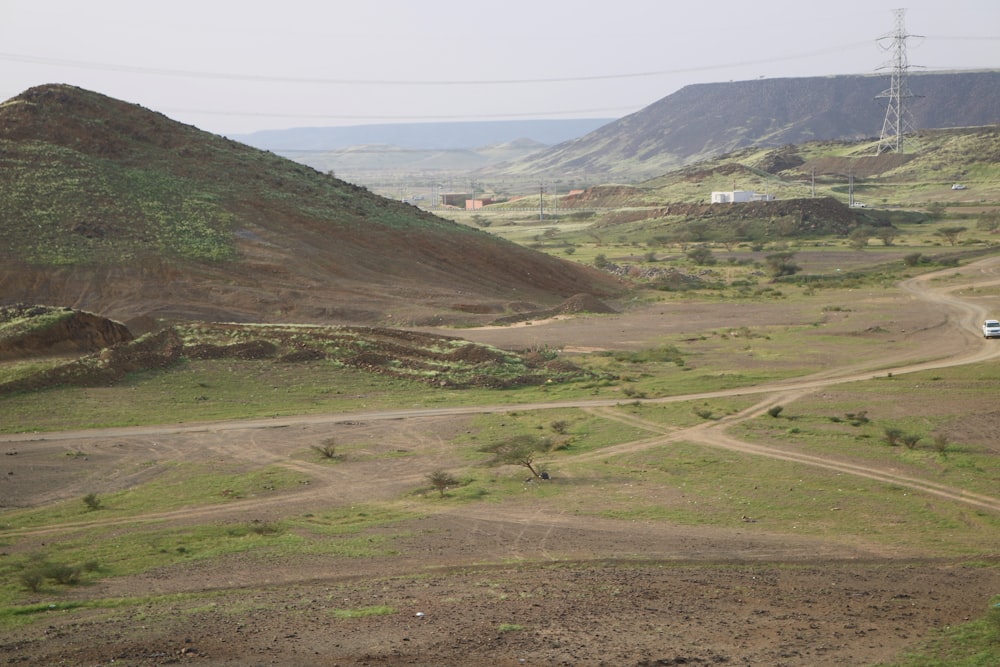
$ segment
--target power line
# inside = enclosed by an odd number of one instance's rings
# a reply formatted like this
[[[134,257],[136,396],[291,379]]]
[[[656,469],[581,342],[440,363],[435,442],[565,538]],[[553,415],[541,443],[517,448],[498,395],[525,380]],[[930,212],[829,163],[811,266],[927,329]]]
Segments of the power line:
[[[451,86],[484,85],[547,84],[653,77],[700,72],[800,60],[804,58],[833,54],[841,54],[844,50],[868,46],[869,42],[859,42],[800,54],[721,64],[614,74],[532,78],[496,79],[422,80],[402,79],[396,80],[277,76],[156,68],[44,57],[19,54],[0,53],[0,60],[33,64],[159,76],[293,84],[348,85],[376,86],[380,85],[403,86]]]
[[[553,117],[564,118],[589,114],[608,114],[629,113],[644,105],[639,105],[635,107],[628,107],[593,109],[577,109],[571,110],[506,113],[438,115],[380,115],[364,114],[354,115],[332,114],[302,114],[243,111],[216,111],[192,109],[165,109],[164,112],[189,114],[252,117],[285,118],[308,120],[371,120],[376,121],[395,120],[406,120],[415,121],[434,120],[438,121],[472,119],[478,120],[489,119],[500,119]]]

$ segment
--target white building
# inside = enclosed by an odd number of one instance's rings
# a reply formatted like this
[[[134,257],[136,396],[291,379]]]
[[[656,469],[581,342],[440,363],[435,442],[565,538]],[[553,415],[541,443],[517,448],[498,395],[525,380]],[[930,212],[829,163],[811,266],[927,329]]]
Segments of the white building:
[[[770,194],[760,194],[753,191],[720,191],[711,193],[711,203],[740,203],[756,201],[770,201],[774,200],[774,196]]]

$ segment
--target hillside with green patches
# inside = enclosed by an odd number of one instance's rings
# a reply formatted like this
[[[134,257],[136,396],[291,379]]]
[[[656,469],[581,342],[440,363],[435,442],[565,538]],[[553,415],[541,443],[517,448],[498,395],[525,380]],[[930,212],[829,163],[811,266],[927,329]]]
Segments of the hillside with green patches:
[[[150,110],[70,86],[48,85],[34,88],[0,105],[0,204],[4,212],[4,243],[0,248],[0,292],[3,303],[41,303],[82,308],[121,320],[142,316],[250,320],[367,322],[462,321],[473,311],[507,311],[509,301],[535,301],[548,306],[580,292],[607,296],[619,288],[608,276],[527,249],[391,200],[297,163],[176,122]]]

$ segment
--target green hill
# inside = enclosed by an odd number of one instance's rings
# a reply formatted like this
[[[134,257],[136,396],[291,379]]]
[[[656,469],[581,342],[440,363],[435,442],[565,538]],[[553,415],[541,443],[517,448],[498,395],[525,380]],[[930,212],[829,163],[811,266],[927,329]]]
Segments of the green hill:
[[[63,84],[36,87],[0,105],[0,205],[3,209],[4,242],[0,247],[0,298],[4,304],[23,302],[71,306],[123,320],[141,316],[271,321],[389,323],[466,321],[481,313],[506,313],[514,302],[552,306],[577,293],[609,295],[620,286],[603,274],[524,248],[383,197],[300,164],[173,121],[147,109]]]

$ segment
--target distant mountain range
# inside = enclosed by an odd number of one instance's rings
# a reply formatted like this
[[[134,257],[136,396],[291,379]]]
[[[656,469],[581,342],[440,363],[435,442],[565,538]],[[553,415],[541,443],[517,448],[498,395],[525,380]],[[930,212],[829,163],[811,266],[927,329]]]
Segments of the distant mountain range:
[[[889,75],[880,74],[768,79],[690,85],[622,119],[515,121],[370,125],[351,128],[307,128],[262,132],[233,138],[362,183],[380,173],[458,175],[484,180],[525,181],[537,185],[538,179],[584,183],[630,183],[658,176],[673,169],[749,146],[778,146],[816,140],[853,140],[880,136],[889,102],[882,94],[890,87]],[[912,96],[902,100],[915,130],[1000,124],[1000,70],[911,73],[907,83]]]
[[[563,119],[391,124],[332,127],[309,127],[260,131],[250,134],[234,135],[229,138],[254,147],[279,153],[306,151],[330,151],[359,146],[391,146],[411,150],[433,149],[438,150],[452,150],[475,149],[527,139],[541,147],[556,144],[579,137],[607,124],[614,119],[598,119]]]

